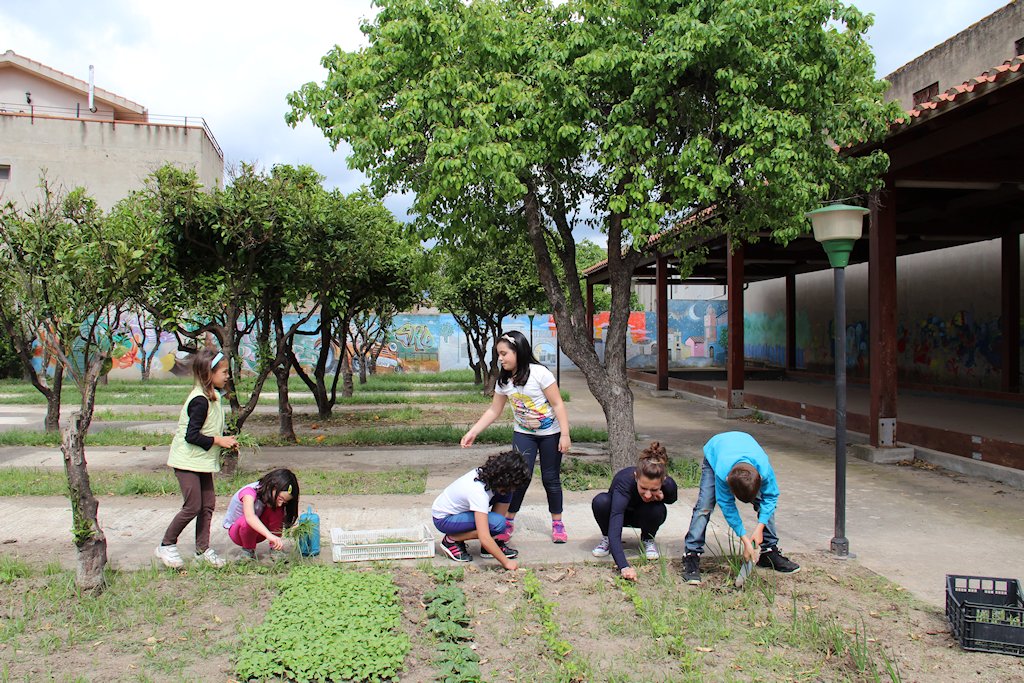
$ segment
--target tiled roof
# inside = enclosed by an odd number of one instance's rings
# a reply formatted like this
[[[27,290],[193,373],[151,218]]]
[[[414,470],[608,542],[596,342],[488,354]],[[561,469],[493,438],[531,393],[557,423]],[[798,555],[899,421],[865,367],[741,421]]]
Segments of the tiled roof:
[[[654,246],[659,242],[675,235],[682,230],[686,226],[704,221],[714,215],[717,208],[713,205],[692,214],[675,225],[649,237],[644,249],[649,249]],[[588,275],[592,272],[596,272],[607,266],[609,260],[605,259],[588,267],[583,271],[582,275]]]
[[[0,56],[0,67],[8,65],[19,68],[49,80],[84,93],[88,93],[89,86],[87,82],[14,52],[13,50],[8,50]],[[97,98],[105,101],[119,108],[128,110],[138,114],[146,114],[146,108],[138,103],[101,88],[94,86],[94,93]]]
[[[996,89],[1024,77],[1024,55],[1020,55],[988,71],[959,85],[952,87],[926,102],[920,103],[907,112],[907,117],[898,119],[891,130],[911,125],[934,117],[958,105],[971,100],[980,95]]]

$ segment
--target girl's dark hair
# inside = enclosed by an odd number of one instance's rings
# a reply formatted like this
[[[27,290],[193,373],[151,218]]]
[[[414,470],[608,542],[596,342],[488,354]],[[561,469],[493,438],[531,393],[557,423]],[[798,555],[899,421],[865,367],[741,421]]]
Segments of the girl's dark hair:
[[[640,452],[636,469],[637,474],[650,479],[663,480],[667,476],[669,460],[666,450],[659,442],[654,441],[647,448]]]
[[[491,455],[484,464],[478,468],[475,480],[484,483],[486,488],[493,492],[507,492],[522,488],[530,482],[530,471],[522,455],[517,450],[510,450]]]
[[[212,365],[213,359],[221,352],[207,348],[202,348],[193,357],[191,361],[192,372],[194,377],[195,384],[201,388],[205,396],[212,402],[216,399],[216,390],[213,385],[213,374],[215,367]]]
[[[521,332],[514,330],[501,335],[496,343],[504,343],[509,346],[516,357],[516,369],[514,374],[504,369],[499,370],[498,384],[506,384],[510,381],[515,385],[525,385],[529,378],[530,364],[541,364],[534,356],[530,342]]]
[[[299,485],[296,475],[287,468],[278,468],[264,475],[259,481],[257,491],[258,499],[267,507],[274,507],[277,495],[282,492],[289,492],[293,495],[291,499],[284,507],[284,513],[283,527],[287,528],[292,526],[298,517],[299,499],[300,494]]]

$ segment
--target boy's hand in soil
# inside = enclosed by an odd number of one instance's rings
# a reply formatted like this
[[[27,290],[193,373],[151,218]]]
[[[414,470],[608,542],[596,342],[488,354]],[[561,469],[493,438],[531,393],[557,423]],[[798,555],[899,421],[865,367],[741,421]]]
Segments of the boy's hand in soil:
[[[509,560],[502,566],[508,571],[516,571],[518,568],[518,563],[513,560]]]
[[[631,567],[626,567],[622,569],[621,568],[620,573],[623,578],[630,581],[637,581],[637,573],[635,568]]]

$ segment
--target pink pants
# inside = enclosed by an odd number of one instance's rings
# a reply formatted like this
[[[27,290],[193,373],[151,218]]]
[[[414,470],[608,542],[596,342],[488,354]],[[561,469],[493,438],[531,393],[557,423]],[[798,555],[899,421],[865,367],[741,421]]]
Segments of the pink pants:
[[[249,550],[255,549],[258,543],[266,540],[264,536],[249,526],[244,515],[236,519],[228,531],[230,539],[237,545]],[[266,507],[259,518],[270,532],[280,535],[284,514],[284,507],[276,508]]]

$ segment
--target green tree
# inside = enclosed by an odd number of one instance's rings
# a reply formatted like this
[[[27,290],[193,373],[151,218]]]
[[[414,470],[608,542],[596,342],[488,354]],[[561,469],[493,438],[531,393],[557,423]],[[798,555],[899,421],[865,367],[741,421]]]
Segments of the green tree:
[[[64,194],[53,189],[44,176],[40,182],[41,199],[22,212],[12,203],[4,204],[0,218],[5,263],[15,264],[0,272],[0,324],[13,345],[24,374],[48,402],[44,425],[46,432],[57,432],[59,428],[61,401],[65,368],[59,363],[51,363],[52,357],[43,340],[52,326],[52,310],[37,304],[53,299],[57,294],[49,291],[62,284],[62,280],[50,279],[48,275],[59,268],[58,250],[63,243],[61,238],[67,222],[63,207]],[[33,362],[36,347],[43,351],[39,368]],[[52,364],[53,374],[48,373]]]
[[[309,83],[289,96],[291,124],[308,117],[335,146],[343,140],[352,147],[351,164],[370,175],[376,191],[413,191],[422,236],[452,238],[476,227],[469,219],[485,195],[523,215],[540,277],[557,322],[561,347],[583,372],[607,419],[613,463],[629,463],[635,451],[634,409],[625,366],[631,275],[654,234],[674,227],[677,247],[689,263],[702,256],[700,237],[725,232],[738,242],[768,236],[784,242],[807,230],[802,213],[827,198],[852,196],[872,186],[888,162],[882,152],[864,158],[840,157],[834,147],[881,138],[894,108],[882,104],[883,84],[873,77],[873,57],[864,37],[871,19],[836,0],[575,0],[561,3],[542,0],[382,0],[376,18],[362,26],[369,45],[353,53],[334,48],[321,60],[328,73],[324,84]],[[590,338],[577,267],[573,229],[582,214],[608,234],[611,301],[604,359],[598,358]],[[710,204],[717,206],[713,221],[680,221]],[[555,262],[564,268],[564,281],[558,278]]]
[[[106,217],[81,188],[64,195],[51,190],[44,181],[42,200],[23,213],[9,207],[3,214],[0,259],[4,272],[16,274],[18,298],[24,314],[37,322],[44,333],[39,339],[66,374],[72,378],[80,394],[80,409],[73,414],[63,436],[61,445],[72,511],[73,537],[78,553],[77,586],[84,591],[99,592],[104,586],[103,571],[107,561],[105,536],[98,522],[98,502],[92,492],[85,454],[85,444],[94,409],[97,381],[110,369],[115,337],[127,331],[126,315],[135,304],[130,295],[156,270],[160,246],[154,229],[118,206]],[[43,229],[52,231],[45,239],[48,271],[38,271],[37,250]]]
[[[306,258],[318,232],[318,223],[324,219],[323,209],[326,193],[322,186],[324,177],[308,166],[277,165],[272,168],[269,180],[272,186],[273,211],[277,237],[274,242],[261,279],[264,289],[264,296],[273,328],[273,368],[278,390],[279,436],[286,441],[297,443],[288,386],[295,337],[299,330],[318,310],[316,305],[310,305],[310,294],[315,287],[304,277]],[[288,326],[284,321],[286,312],[297,312],[296,316]]]
[[[311,371],[303,367],[294,353],[290,354],[292,368],[313,394],[321,420],[329,417],[337,400],[338,381],[348,376],[342,393],[352,394],[351,366],[346,356],[350,331],[354,319],[371,312],[375,318],[385,319],[417,302],[420,290],[415,265],[420,246],[404,230],[382,203],[363,189],[346,196],[335,189],[323,198],[322,218],[315,223],[311,244],[317,246],[306,254],[300,275],[319,313],[319,321],[315,329],[297,333],[319,337],[319,353]]]
[[[151,177],[147,190],[132,197],[134,218],[154,226],[165,249],[162,275],[145,288],[146,303],[155,316],[187,342],[179,345],[186,349],[195,349],[209,333],[213,335],[230,361],[231,373],[226,388],[235,430],[239,430],[258,403],[264,383],[277,364],[277,351],[271,343],[275,309],[283,295],[279,285],[293,266],[287,255],[289,232],[294,226],[282,218],[281,207],[294,198],[287,182],[263,172],[250,164],[241,164],[224,190],[205,191],[193,170],[184,171],[170,165],[158,169]],[[243,404],[241,378],[244,365],[238,346],[246,334],[255,336],[255,377],[243,385],[251,390]]]
[[[515,216],[507,216],[503,221],[497,221],[486,231],[465,230],[463,238],[457,242],[443,241],[434,247],[435,275],[430,291],[432,302],[452,315],[466,338],[470,365],[474,371],[476,384],[483,383],[483,394],[492,396],[498,373],[497,355],[493,345],[502,333],[502,322],[505,317],[533,308],[545,308],[547,302],[533,266],[531,249],[523,229],[514,229]]]

